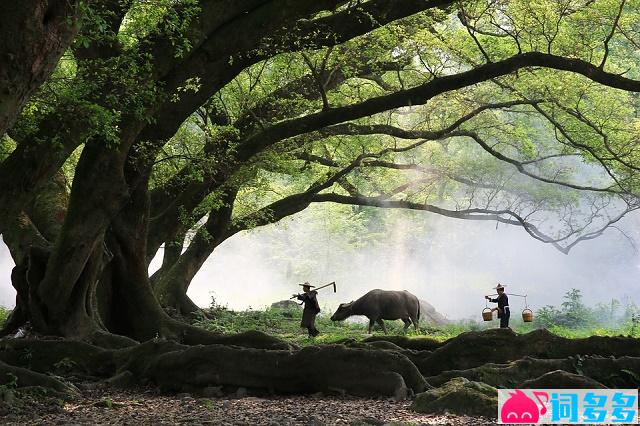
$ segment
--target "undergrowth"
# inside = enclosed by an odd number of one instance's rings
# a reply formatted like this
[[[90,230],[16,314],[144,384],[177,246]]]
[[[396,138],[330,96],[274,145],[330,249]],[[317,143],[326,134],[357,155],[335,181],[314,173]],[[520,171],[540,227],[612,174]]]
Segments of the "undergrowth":
[[[6,308],[2,306],[0,306],[0,328],[2,328],[3,327],[11,312],[11,310]]]
[[[330,321],[331,311],[325,309],[316,317],[316,325],[321,334],[314,339],[307,338],[306,330],[299,327],[303,309],[297,306],[259,310],[233,311],[215,304],[206,311],[212,319],[201,319],[195,324],[208,330],[221,333],[235,333],[253,330],[258,330],[294,343],[302,345],[324,343],[332,343],[351,338],[361,340],[367,337],[368,321],[363,317],[354,317],[357,319],[338,322]],[[619,328],[587,327],[577,329],[558,326],[546,326],[538,322],[525,323],[518,317],[512,317],[511,328],[518,333],[524,333],[543,327],[558,335],[569,338],[577,338],[595,335],[635,335],[640,337],[640,325],[629,323],[621,324]],[[406,333],[406,337],[427,337],[442,341],[456,336],[463,332],[497,327],[499,323],[495,319],[490,322],[467,320],[453,321],[446,325],[435,327],[422,322],[416,332],[412,326]],[[385,321],[389,335],[404,335],[403,322],[398,321]],[[382,330],[376,325],[372,334],[383,335]]]

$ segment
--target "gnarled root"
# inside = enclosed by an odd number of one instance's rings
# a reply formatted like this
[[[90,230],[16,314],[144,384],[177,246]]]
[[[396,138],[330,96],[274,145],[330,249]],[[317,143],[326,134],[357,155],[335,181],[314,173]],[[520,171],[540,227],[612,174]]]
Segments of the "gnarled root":
[[[71,397],[79,394],[78,390],[72,385],[61,381],[55,378],[23,368],[10,365],[0,361],[0,385],[9,385],[16,386],[17,389],[24,388],[41,387],[54,392],[63,397]]]
[[[539,359],[528,357],[512,362],[504,364],[494,364],[490,363],[469,369],[446,371],[438,375],[426,377],[427,382],[434,386],[439,386],[456,377],[462,377],[473,381],[482,382],[497,387],[518,387],[533,379],[539,379],[550,373],[560,371],[567,373],[580,375],[612,388],[633,388],[639,386],[638,375],[640,371],[640,357],[622,357],[618,358],[595,356],[586,356],[584,357],[570,357],[562,359]],[[558,386],[566,386],[557,381]],[[570,383],[570,379],[565,382]],[[566,373],[563,377],[567,377]]]
[[[449,370],[474,368],[489,363],[505,363],[517,360],[527,356],[543,359],[558,359],[581,355],[595,355],[619,357],[624,356],[640,356],[640,340],[626,337],[610,337],[594,336],[582,339],[568,339],[552,334],[545,330],[536,330],[526,334],[519,335],[508,329],[493,329],[480,332],[467,332],[449,340],[430,354],[415,360],[418,367],[425,376],[431,376]]]
[[[422,392],[428,385],[413,363],[403,356],[393,352],[346,348],[341,345],[318,347],[308,347],[298,351],[270,350],[240,348],[218,345],[191,347],[184,350],[171,351],[159,356],[149,364],[143,374],[166,391],[191,391],[211,386],[232,386],[265,389],[278,393],[342,392],[354,395],[403,397],[415,392]]]

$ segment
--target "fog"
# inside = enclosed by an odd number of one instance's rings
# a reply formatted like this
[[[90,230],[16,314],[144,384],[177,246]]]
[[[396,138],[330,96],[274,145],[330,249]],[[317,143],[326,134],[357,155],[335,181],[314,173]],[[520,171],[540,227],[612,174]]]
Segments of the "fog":
[[[10,278],[11,270],[14,265],[13,259],[12,259],[6,246],[0,236],[0,305],[6,307],[13,307],[15,304],[15,292],[11,284]]]
[[[329,288],[320,291],[319,299],[325,310],[332,310],[338,303],[353,300],[372,288],[393,289],[406,289],[429,302],[450,319],[478,317],[485,304],[483,296],[490,293],[498,281],[506,285],[508,292],[528,295],[527,302],[534,309],[550,304],[560,304],[565,293],[572,288],[580,288],[587,304],[608,301],[613,298],[638,302],[637,291],[640,256],[628,238],[613,228],[597,239],[579,244],[567,255],[530,237],[523,229],[494,223],[456,220],[428,214],[395,211],[391,214],[401,218],[382,239],[355,249],[342,251],[346,244],[340,233],[328,232],[313,218],[321,217],[322,206],[316,206],[285,222],[238,235],[221,245],[193,281],[188,293],[199,305],[207,305],[212,295],[218,303],[233,309],[261,308],[300,290],[299,283],[308,281],[315,285],[336,281],[338,290],[335,295]],[[627,217],[620,226],[628,236],[638,239],[640,214]],[[524,308],[524,301],[513,297],[510,301],[513,310]]]
[[[529,306],[535,309],[548,304],[561,304],[564,293],[572,288],[581,288],[586,303],[606,302],[612,298],[640,303],[637,292],[640,257],[627,237],[613,228],[597,239],[579,244],[566,256],[551,246],[534,240],[520,228],[488,222],[456,220],[422,212],[386,211],[389,220],[384,230],[350,229],[348,220],[327,217],[336,212],[325,205],[314,205],[300,214],[274,225],[239,234],[222,244],[209,259],[191,284],[188,294],[199,306],[210,306],[212,295],[218,304],[234,309],[260,309],[301,290],[298,284],[307,281],[315,285],[337,281],[337,294],[329,288],[320,291],[319,300],[325,312],[333,310],[338,303],[353,300],[371,289],[406,289],[429,302],[450,319],[478,318],[485,305],[483,296],[490,293],[498,281],[506,285],[508,292],[528,295]],[[10,271],[13,264],[5,245],[0,243],[0,273],[3,278],[0,294],[0,304],[12,308],[15,294],[10,284]],[[619,227],[631,238],[639,241],[640,215],[634,214],[623,220]],[[515,312],[525,307],[521,298],[512,298],[510,304]],[[150,268],[158,267],[159,255]]]

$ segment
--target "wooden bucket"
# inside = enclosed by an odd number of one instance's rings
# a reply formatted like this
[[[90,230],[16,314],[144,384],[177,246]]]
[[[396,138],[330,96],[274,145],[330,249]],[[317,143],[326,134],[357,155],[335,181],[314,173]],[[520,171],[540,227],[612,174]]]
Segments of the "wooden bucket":
[[[533,320],[533,313],[531,309],[527,308],[522,311],[522,317],[524,322],[532,322]]]
[[[492,312],[491,308],[487,308],[484,308],[482,312],[482,316],[484,321],[491,321],[493,318]]]

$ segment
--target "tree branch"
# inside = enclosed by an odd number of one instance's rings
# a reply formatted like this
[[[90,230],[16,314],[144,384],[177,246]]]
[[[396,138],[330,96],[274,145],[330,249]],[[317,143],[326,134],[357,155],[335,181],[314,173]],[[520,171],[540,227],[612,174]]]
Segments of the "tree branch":
[[[621,0],[620,6],[617,14],[612,25],[611,31],[606,38],[604,42],[604,46],[605,52],[602,60],[599,66],[600,69],[604,69],[605,64],[609,54],[609,43],[613,37],[618,26],[619,21],[622,15],[626,0]]]
[[[536,52],[528,52],[497,62],[485,64],[471,70],[452,75],[448,75],[410,89],[399,91],[392,94],[375,97],[359,103],[342,107],[334,108],[276,124],[246,139],[238,150],[238,160],[244,161],[278,141],[294,136],[314,131],[330,125],[361,118],[396,108],[422,104],[438,95],[506,75],[521,68],[537,66],[580,74],[603,85],[629,91],[640,92],[640,82],[604,71],[590,63],[579,59],[562,57]]]

